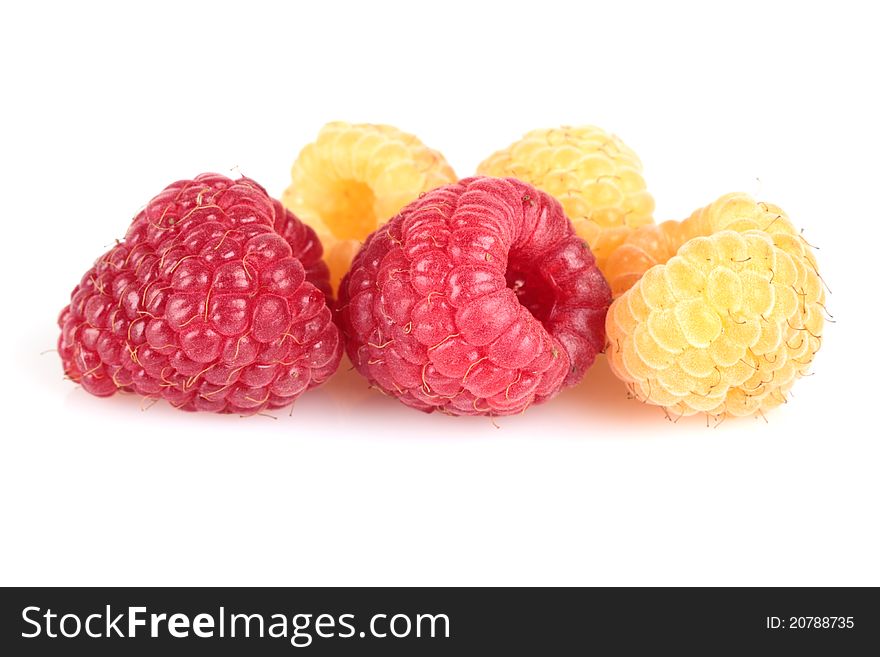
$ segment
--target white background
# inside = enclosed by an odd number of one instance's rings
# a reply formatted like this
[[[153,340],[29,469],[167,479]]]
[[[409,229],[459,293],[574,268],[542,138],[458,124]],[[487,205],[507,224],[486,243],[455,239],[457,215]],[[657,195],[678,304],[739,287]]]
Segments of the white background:
[[[514,584],[878,585],[878,329],[878,45],[867,3],[557,3],[535,3],[378,3],[6,3],[0,12],[2,61],[2,370],[4,424],[0,446],[0,583],[157,585]],[[325,121],[390,122],[443,151],[460,175],[471,174],[482,158],[533,128],[591,122],[616,133],[641,155],[659,219],[682,218],[725,192],[741,190],[781,205],[815,245],[838,324],[830,325],[812,377],[797,383],[791,403],[761,419],[738,419],[708,430],[702,417],[670,424],[659,410],[626,400],[624,390],[600,361],[579,387],[519,417],[498,420],[421,415],[373,392],[345,365],[334,379],[273,419],[184,414],[160,403],[143,413],[136,397],[93,398],[63,378],[55,347],[56,317],[82,273],[124,231],[131,216],[167,183],[208,170],[249,175],[280,195],[295,156]]]

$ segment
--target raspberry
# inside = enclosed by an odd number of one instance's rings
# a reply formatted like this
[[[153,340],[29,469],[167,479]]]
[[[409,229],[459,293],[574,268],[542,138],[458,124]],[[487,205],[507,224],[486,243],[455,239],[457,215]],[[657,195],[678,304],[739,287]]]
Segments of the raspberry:
[[[559,203],[550,196],[516,179],[468,178],[424,194],[369,237],[340,286],[340,322],[346,341],[346,351],[357,369],[376,387],[410,406],[427,412],[438,410],[456,415],[499,415],[516,413],[554,396],[562,387],[577,384],[604,344],[604,319],[611,295],[588,247],[574,232]]]
[[[653,222],[654,200],[647,191],[639,157],[617,137],[593,126],[573,127],[564,126],[558,129],[534,130],[504,150],[495,153],[479,165],[477,174],[492,176],[512,176],[527,182],[552,195],[561,202],[567,216],[571,219],[577,233],[588,242],[603,273],[605,260],[632,228]]]
[[[696,227],[687,221],[670,220],[657,224],[650,224],[639,227],[628,234],[623,242],[614,249],[606,261],[604,271],[615,298],[624,293],[652,266],[664,263],[675,254],[679,247],[691,238],[697,236]]]
[[[325,247],[332,283],[335,288],[359,248],[368,235],[421,193],[456,180],[456,176],[441,154],[425,146],[418,138],[387,125],[355,124],[332,122],[322,128],[315,142],[303,148],[292,168],[292,182],[282,197],[283,204],[316,230]]]
[[[291,404],[302,392],[325,381],[337,368],[341,357],[341,340],[325,296],[329,294],[328,269],[321,259],[322,247],[315,234],[254,181],[244,178],[234,181],[217,174],[202,174],[193,180],[175,182],[153,199],[133,220],[124,239],[97,260],[73,291],[70,304],[60,314],[59,350],[66,374],[94,396],[109,396],[119,390],[167,400],[180,409],[249,414]]]
[[[814,256],[806,243],[779,207],[756,202],[744,194],[731,194],[700,210],[678,225],[668,222],[665,229],[653,232],[664,237],[652,244],[651,239],[633,236],[645,253],[645,259],[630,258],[631,270],[650,266],[628,291],[614,301],[607,316],[608,356],[612,370],[628,385],[636,397],[680,415],[702,414],[742,416],[761,412],[787,401],[786,393],[807,370],[821,345],[825,294]],[[687,241],[675,249],[674,232]],[[666,254],[674,249],[676,254],[666,260]]]

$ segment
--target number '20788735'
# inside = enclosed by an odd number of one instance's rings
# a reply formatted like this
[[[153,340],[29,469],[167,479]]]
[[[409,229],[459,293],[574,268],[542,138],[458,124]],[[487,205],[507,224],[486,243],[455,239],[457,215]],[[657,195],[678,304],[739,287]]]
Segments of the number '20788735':
[[[793,616],[785,618],[776,616],[766,616],[766,629],[852,629],[854,626],[854,617],[850,616]]]

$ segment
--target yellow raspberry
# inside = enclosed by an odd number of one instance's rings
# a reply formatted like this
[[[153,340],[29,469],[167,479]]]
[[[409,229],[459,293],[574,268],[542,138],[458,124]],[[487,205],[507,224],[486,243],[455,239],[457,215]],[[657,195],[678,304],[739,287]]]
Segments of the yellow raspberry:
[[[630,289],[614,300],[606,320],[608,343],[606,350],[612,370],[625,382],[635,397],[663,407],[677,416],[704,413],[720,417],[752,415],[787,401],[786,395],[796,379],[806,373],[821,344],[826,296],[812,250],[779,207],[754,201],[745,194],[731,194],[696,212],[683,222],[668,222],[665,229],[654,231],[657,241],[644,252],[659,263],[649,267]],[[671,236],[677,229],[684,240],[677,249]]]
[[[334,289],[347,270],[353,257],[366,237],[422,193],[457,180],[454,172],[440,153],[425,146],[418,138],[387,125],[361,124],[330,122],[322,128],[315,141],[302,149],[292,168],[292,182],[282,196],[282,203],[302,220],[314,228],[322,242]]]
[[[577,234],[587,241],[602,271],[606,259],[633,228],[653,222],[654,199],[647,191],[639,157],[617,137],[593,126],[572,127],[564,126],[556,129],[533,130],[507,148],[493,154],[479,165],[477,174],[498,177],[514,177],[529,183],[557,198],[574,225]]]

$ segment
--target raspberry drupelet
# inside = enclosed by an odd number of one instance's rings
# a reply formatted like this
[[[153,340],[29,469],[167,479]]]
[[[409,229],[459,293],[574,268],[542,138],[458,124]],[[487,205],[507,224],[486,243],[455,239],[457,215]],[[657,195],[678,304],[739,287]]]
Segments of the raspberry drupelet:
[[[194,179],[173,183],[153,199],[133,220],[124,239],[97,260],[73,291],[70,304],[60,314],[59,350],[66,375],[95,396],[109,396],[120,390],[166,400],[182,410],[248,414],[289,405],[304,391],[325,381],[338,367],[342,350],[339,331],[331,320],[329,275],[316,234],[249,178],[233,180],[218,174],[201,174]]]
[[[437,410],[456,415],[502,415],[518,413],[579,381],[604,345],[604,321],[611,293],[587,245],[576,235],[560,204],[548,195],[517,179],[471,178],[425,193],[367,239],[340,286],[339,313],[348,355],[357,369],[375,386],[409,406],[428,412]]]

